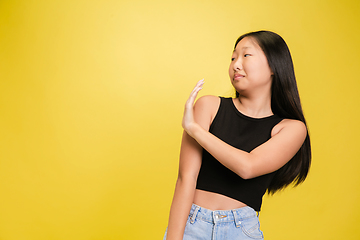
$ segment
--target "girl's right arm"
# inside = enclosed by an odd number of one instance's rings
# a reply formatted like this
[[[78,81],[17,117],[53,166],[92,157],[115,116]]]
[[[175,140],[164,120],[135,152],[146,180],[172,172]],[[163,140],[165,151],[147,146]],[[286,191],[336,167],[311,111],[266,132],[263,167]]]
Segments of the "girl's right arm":
[[[202,153],[203,149],[195,140],[184,131],[182,140],[180,153],[179,172],[172,204],[171,207],[166,240],[182,240],[186,222],[193,202],[196,186],[196,182],[201,165]],[[196,122],[206,130],[208,131],[210,125],[216,113],[220,103],[220,98],[213,96],[204,96],[197,101],[194,107],[194,118]]]
[[[171,207],[166,240],[182,240],[186,222],[193,202],[196,185],[197,178],[201,163],[202,149],[199,144],[184,131],[183,136],[181,147],[180,156],[179,172],[174,195]]]

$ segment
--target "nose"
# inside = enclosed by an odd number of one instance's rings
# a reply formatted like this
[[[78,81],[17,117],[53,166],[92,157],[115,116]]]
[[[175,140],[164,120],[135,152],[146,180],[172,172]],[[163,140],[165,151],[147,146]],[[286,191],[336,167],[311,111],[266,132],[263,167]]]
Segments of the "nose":
[[[240,58],[236,59],[235,59],[233,63],[233,70],[236,71],[242,70],[242,62]]]

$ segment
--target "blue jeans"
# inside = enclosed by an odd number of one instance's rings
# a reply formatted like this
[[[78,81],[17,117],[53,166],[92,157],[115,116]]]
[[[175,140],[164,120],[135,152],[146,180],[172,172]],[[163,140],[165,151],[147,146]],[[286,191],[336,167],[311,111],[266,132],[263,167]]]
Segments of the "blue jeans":
[[[263,234],[260,228],[260,224],[255,210],[248,206],[232,210],[220,210],[212,211],[193,204],[185,228],[183,240],[240,240],[259,239],[263,239]],[[166,239],[166,231],[165,233],[164,240]]]

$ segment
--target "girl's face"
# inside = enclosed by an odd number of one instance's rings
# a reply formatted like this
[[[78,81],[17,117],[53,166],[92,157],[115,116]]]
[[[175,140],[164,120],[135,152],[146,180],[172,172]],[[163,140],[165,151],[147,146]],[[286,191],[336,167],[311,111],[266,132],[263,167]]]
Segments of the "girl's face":
[[[272,77],[272,72],[267,61],[267,59],[264,53],[258,44],[252,39],[248,37],[245,37],[238,43],[233,53],[229,70],[229,75],[232,83],[237,92],[243,94],[260,91],[270,91],[271,87]]]

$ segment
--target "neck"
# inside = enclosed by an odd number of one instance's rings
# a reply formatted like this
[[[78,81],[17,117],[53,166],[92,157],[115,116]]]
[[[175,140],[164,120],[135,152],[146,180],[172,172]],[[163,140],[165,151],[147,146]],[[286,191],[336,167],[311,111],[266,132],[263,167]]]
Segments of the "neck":
[[[264,95],[260,95],[256,97],[243,96],[241,95],[236,99],[235,100],[235,105],[238,109],[241,112],[246,115],[251,117],[258,118],[265,117],[273,115],[273,113],[271,109],[271,95],[269,94],[265,95],[264,93]]]

